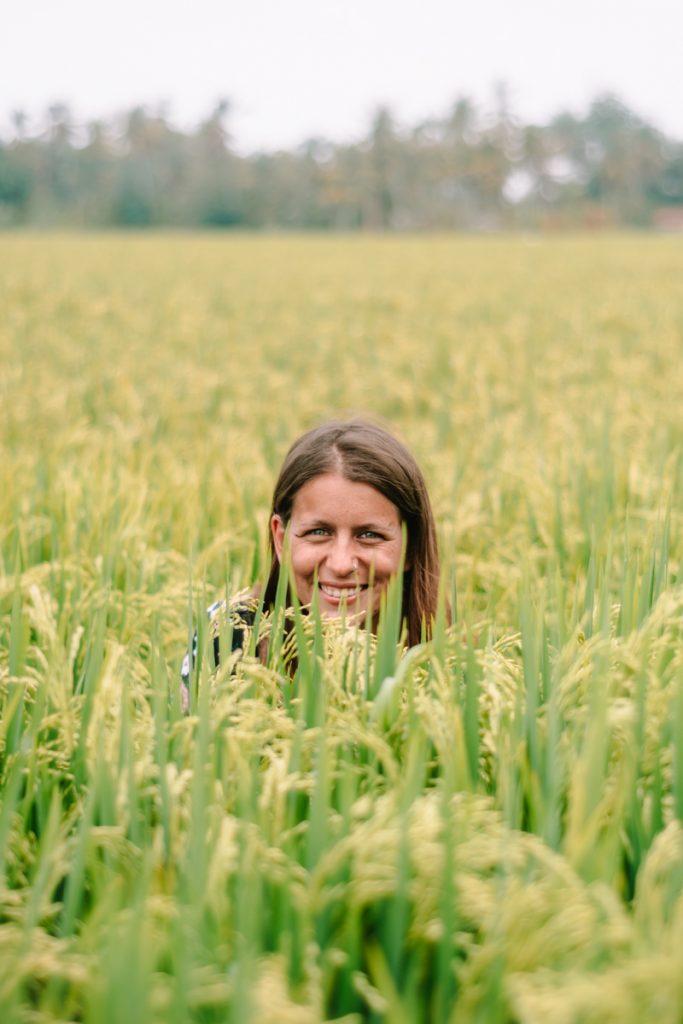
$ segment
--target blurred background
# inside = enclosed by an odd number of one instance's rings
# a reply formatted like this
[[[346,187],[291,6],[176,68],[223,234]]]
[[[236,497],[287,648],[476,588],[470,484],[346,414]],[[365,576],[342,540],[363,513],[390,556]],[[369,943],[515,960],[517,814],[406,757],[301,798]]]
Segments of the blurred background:
[[[0,226],[340,229],[538,229],[631,226],[683,231],[683,110],[680,75],[683,8],[670,0],[621,4],[609,0],[507,4],[490,0],[468,10],[444,0],[321,2],[298,0],[280,6],[266,0],[161,4],[121,0],[113,10],[75,0],[55,5],[39,0],[6,12],[0,51]]]

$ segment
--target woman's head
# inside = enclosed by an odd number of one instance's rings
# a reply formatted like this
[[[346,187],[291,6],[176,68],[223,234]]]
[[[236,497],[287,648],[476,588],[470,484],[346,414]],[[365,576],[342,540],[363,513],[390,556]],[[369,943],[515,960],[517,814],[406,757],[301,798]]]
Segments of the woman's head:
[[[408,643],[419,643],[423,619],[428,632],[436,611],[439,569],[434,520],[424,478],[413,457],[402,444],[380,426],[358,419],[345,422],[332,421],[310,431],[295,441],[286,456],[273,495],[270,524],[271,567],[265,595],[266,605],[273,602],[287,528],[294,580],[298,598],[304,605],[312,602],[314,581],[318,581],[318,597],[322,613],[334,617],[345,605],[349,613],[378,612],[381,595],[400,565],[403,523],[407,534],[402,612],[408,623]]]

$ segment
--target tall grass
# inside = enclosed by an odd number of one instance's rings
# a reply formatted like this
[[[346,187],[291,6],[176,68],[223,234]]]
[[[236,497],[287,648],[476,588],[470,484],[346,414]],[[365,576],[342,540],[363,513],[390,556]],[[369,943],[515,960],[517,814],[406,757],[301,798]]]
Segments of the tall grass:
[[[683,994],[683,608],[681,537],[683,255],[675,240],[620,237],[595,240],[42,237],[0,238],[0,445],[0,1005],[3,1021],[480,1022],[679,1021]],[[386,416],[415,451],[429,478],[445,571],[433,639],[407,651],[401,629],[398,579],[386,596],[378,632],[285,608],[285,572],[274,610],[260,609],[243,658],[225,657],[216,671],[205,606],[264,575],[267,504],[280,459],[294,435],[320,419],[350,410]],[[181,657],[194,627],[200,640],[186,716],[177,683]],[[218,622],[222,651],[229,651],[232,626],[228,616]],[[259,659],[258,636],[270,636],[267,664]],[[458,613],[447,626],[445,598]]]

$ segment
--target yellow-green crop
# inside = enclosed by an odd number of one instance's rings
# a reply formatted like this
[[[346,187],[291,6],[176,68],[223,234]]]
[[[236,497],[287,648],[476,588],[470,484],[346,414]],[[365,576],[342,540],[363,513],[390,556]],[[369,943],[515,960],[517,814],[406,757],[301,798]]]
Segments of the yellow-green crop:
[[[9,235],[0,237],[0,1013],[3,1022],[356,1022],[679,1023],[683,1001],[683,587],[681,576],[683,422],[683,247],[678,239],[638,236],[557,238],[112,236]],[[352,412],[380,416],[411,447],[426,473],[438,522],[446,593],[457,608],[455,625],[438,623],[433,643],[405,652],[398,641],[397,604],[390,599],[378,638],[334,624],[298,619],[299,670],[290,681],[277,649],[266,666],[250,654],[210,672],[202,610],[214,599],[248,586],[263,574],[269,498],[282,455],[298,433],[324,419]],[[204,652],[193,681],[190,714],[181,713],[177,673],[194,623]]]

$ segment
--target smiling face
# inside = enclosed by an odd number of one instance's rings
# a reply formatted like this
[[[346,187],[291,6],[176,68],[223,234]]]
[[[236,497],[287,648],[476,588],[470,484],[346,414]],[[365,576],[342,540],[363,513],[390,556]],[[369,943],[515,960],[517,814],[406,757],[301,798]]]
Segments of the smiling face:
[[[334,471],[314,477],[301,487],[295,495],[289,526],[291,559],[297,595],[303,606],[313,601],[314,574],[317,569],[320,612],[329,617],[339,616],[345,607],[349,614],[364,616],[369,606],[377,612],[381,594],[399,567],[402,543],[401,519],[395,505],[371,485],[351,481]],[[277,513],[271,517],[271,527],[277,559],[281,561],[287,525]],[[374,582],[371,592],[369,585],[371,574]]]

